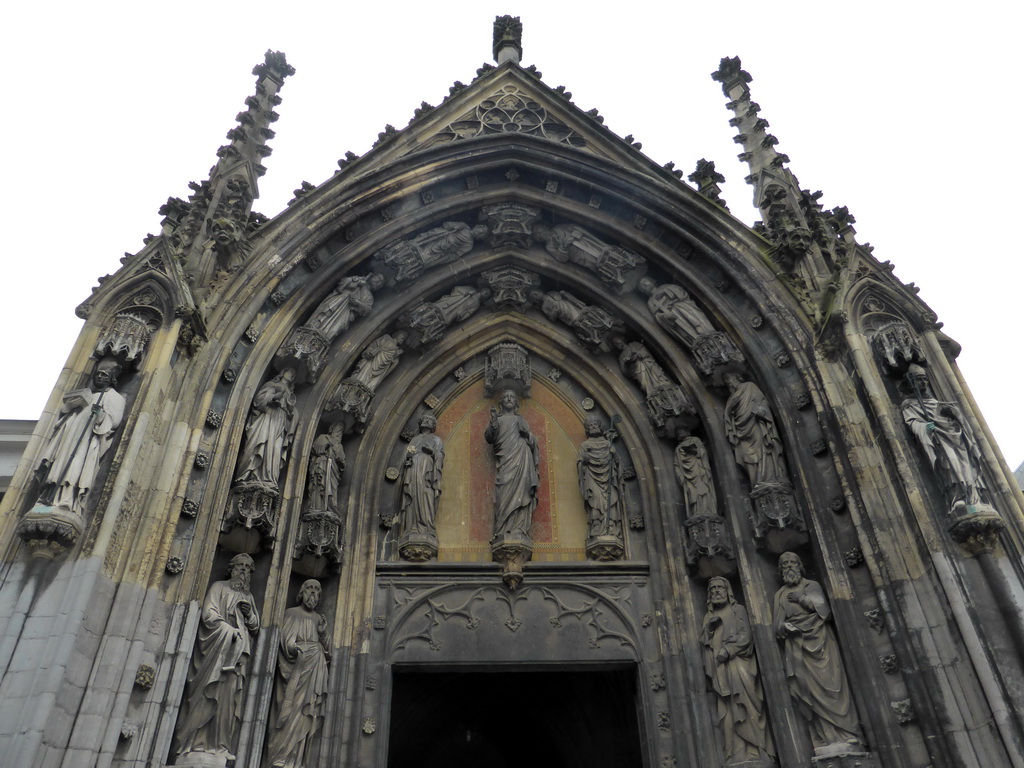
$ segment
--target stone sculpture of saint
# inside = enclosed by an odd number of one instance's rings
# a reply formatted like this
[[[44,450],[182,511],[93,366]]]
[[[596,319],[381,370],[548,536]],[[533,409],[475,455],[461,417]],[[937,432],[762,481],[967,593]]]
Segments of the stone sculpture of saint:
[[[403,350],[401,346],[408,334],[404,331],[399,331],[393,335],[385,334],[374,340],[363,352],[352,374],[349,378],[358,381],[367,387],[371,392],[375,392],[380,383],[397,365]]]
[[[243,693],[253,640],[260,627],[259,617],[250,588],[251,577],[256,567],[250,555],[238,554],[230,562],[228,580],[216,582],[210,586],[203,605],[197,642],[192,658],[176,734],[179,756],[191,752],[209,753],[230,760],[235,759],[232,750],[242,715]]]
[[[800,713],[809,725],[812,742],[817,753],[855,750],[860,746],[859,726],[847,679],[842,666],[837,642],[829,622],[831,610],[821,585],[804,577],[802,561],[796,553],[786,552],[779,558],[779,570],[784,585],[775,593],[773,623],[776,636],[783,642],[785,670],[790,692]]]
[[[309,475],[307,483],[306,504],[308,511],[328,511],[337,513],[341,475],[346,465],[346,456],[341,442],[344,431],[344,425],[340,423],[333,423],[327,433],[319,435],[314,441],[309,462]]]
[[[613,536],[622,539],[622,508],[624,497],[620,462],[611,439],[606,435],[599,418],[595,416],[588,416],[583,424],[587,437],[580,445],[577,464],[579,485],[587,515],[589,538]]]
[[[648,306],[658,324],[690,348],[697,337],[716,332],[706,316],[682,287],[673,284],[657,285],[653,279],[646,277],[639,281],[639,290],[648,297]]]
[[[903,419],[923,450],[936,476],[939,480],[952,512],[958,515],[973,511],[980,505],[989,506],[983,497],[988,495],[981,473],[981,452],[956,403],[938,401],[933,394],[924,369],[915,363],[909,366],[907,377],[913,392],[901,404]]]
[[[538,503],[537,494],[540,480],[539,472],[540,454],[538,444],[524,417],[519,414],[518,398],[512,390],[506,390],[499,398],[500,409],[492,408],[490,412],[490,420],[485,432],[485,440],[492,446],[496,460],[494,537],[513,536],[529,538],[533,512]]]
[[[737,463],[745,468],[752,490],[763,484],[789,484],[782,446],[770,406],[763,392],[752,382],[744,382],[739,374],[729,373],[723,377],[730,392],[725,409],[725,428],[727,437],[732,445]]]
[[[42,492],[39,501],[41,505],[60,507],[80,516],[84,513],[89,494],[98,473],[100,464],[112,445],[114,433],[122,422],[126,403],[125,398],[113,388],[122,367],[110,357],[98,362],[93,373],[91,387],[74,390],[63,397],[56,426],[45,448],[39,467],[42,474]]]
[[[677,435],[678,442],[674,458],[674,468],[677,481],[683,492],[686,514],[687,518],[705,515],[718,515],[716,494],[706,449],[702,441],[684,430],[680,430]]]
[[[489,232],[485,225],[470,226],[462,222],[451,221],[442,223],[440,227],[429,230],[407,241],[403,241],[384,248],[377,255],[392,273],[395,281],[400,282],[413,279],[430,267],[455,261],[471,251],[476,241],[484,239]]]
[[[407,447],[403,473],[400,519],[402,535],[417,534],[430,537],[435,535],[435,520],[441,488],[441,483],[445,454],[443,442],[435,433],[437,422],[434,416],[427,414],[420,419],[419,426],[420,431],[410,442]]]
[[[255,485],[271,491],[277,491],[279,475],[293,437],[292,424],[296,401],[293,385],[295,378],[294,370],[288,368],[259,388],[253,402],[246,425],[244,443],[235,478],[235,484]]]
[[[620,368],[638,383],[645,396],[649,397],[655,392],[663,387],[672,385],[671,381],[646,347],[637,341],[622,344],[619,357]]]
[[[371,311],[374,301],[374,293],[384,285],[384,277],[376,272],[368,275],[350,276],[342,279],[331,294],[323,300],[305,326],[319,333],[329,342],[349,327],[356,317],[364,317]]]
[[[328,667],[330,656],[327,619],[315,610],[320,602],[322,589],[318,580],[310,579],[302,584],[298,597],[298,605],[285,610],[281,626],[274,694],[271,706],[267,748],[267,764],[271,768],[305,768],[312,764],[309,758],[311,747],[324,719],[324,709],[328,685]]]
[[[763,695],[747,612],[744,606],[737,603],[730,582],[722,577],[714,577],[708,582],[707,611],[703,620],[700,641],[704,649],[705,670],[714,691],[718,697],[716,721],[722,733],[726,766],[751,762],[774,763],[775,751],[767,720]]]

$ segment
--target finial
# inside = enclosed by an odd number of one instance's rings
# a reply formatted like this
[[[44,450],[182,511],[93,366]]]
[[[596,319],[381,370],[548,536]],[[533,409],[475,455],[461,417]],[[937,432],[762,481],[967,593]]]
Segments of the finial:
[[[517,64],[521,61],[523,51],[522,46],[522,24],[519,17],[505,15],[496,17],[493,27],[493,55],[498,65],[511,61]]]

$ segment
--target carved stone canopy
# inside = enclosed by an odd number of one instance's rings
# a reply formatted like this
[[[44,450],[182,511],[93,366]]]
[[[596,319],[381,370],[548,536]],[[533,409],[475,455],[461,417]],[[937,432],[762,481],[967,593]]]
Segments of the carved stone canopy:
[[[508,341],[500,343],[488,350],[485,371],[485,394],[489,397],[506,390],[512,390],[520,397],[529,397],[532,375],[528,350],[516,343]]]

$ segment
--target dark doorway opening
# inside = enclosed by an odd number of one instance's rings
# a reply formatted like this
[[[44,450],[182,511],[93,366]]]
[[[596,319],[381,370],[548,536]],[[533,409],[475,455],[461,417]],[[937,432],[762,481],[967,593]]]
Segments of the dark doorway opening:
[[[410,671],[394,670],[388,768],[516,768],[550,766],[561,768],[638,768],[642,766],[635,668],[594,671]]]

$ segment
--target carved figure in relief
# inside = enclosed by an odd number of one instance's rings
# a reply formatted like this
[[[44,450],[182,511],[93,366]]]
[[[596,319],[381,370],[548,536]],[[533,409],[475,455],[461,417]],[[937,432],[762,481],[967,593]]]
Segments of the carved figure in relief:
[[[637,341],[622,344],[619,357],[620,368],[638,383],[647,398],[661,388],[672,385],[671,381],[646,347]]]
[[[251,577],[255,569],[252,557],[241,553],[230,560],[228,580],[216,582],[210,586],[203,605],[197,642],[192,658],[176,734],[179,756],[191,752],[212,753],[233,761],[232,748],[242,716],[242,701],[253,637],[261,626],[250,588]]]
[[[683,492],[685,509],[687,518],[705,515],[718,515],[716,492],[705,446],[700,439],[681,429],[677,431],[677,445],[674,458],[674,467],[676,479]]]
[[[763,483],[778,484],[789,484],[782,445],[777,431],[772,411],[765,395],[754,382],[745,382],[738,373],[726,373],[724,380],[730,392],[725,409],[725,423],[726,435],[733,447],[736,460],[746,471],[753,490]]]
[[[60,408],[60,415],[42,456],[39,467],[43,474],[40,504],[64,508],[77,515],[83,515],[89,494],[98,473],[100,463],[111,447],[114,433],[122,422],[126,403],[125,398],[113,388],[122,368],[113,358],[105,358],[95,366],[90,387],[75,390],[64,395]]]
[[[519,403],[516,394],[507,389],[499,398],[500,409],[492,408],[490,412],[490,420],[484,436],[486,441],[492,445],[496,460],[494,537],[512,534],[529,538],[533,512],[538,503],[537,494],[540,481],[539,471],[540,457],[539,446],[524,417],[519,414]]]
[[[774,629],[777,637],[783,642],[785,669],[791,695],[810,728],[811,739],[817,753],[854,749],[860,745],[859,727],[847,679],[843,669],[835,636],[828,622],[832,612],[820,583],[805,578],[801,558],[791,551],[780,555],[779,569],[783,584],[774,597]]]
[[[652,278],[645,277],[639,281],[639,290],[648,297],[648,306],[657,323],[689,348],[698,337],[707,334],[716,332],[703,312],[692,299],[687,291],[678,285],[668,284],[658,286]]]
[[[420,432],[407,445],[402,484],[402,494],[400,518],[402,536],[412,533],[435,536],[435,519],[441,488],[441,483],[445,454],[443,442],[435,433],[437,422],[433,415],[425,414],[419,421]]]
[[[328,684],[328,665],[331,659],[327,619],[315,610],[321,599],[322,589],[318,580],[310,579],[302,584],[298,597],[299,604],[286,610],[282,621],[267,748],[267,764],[272,768],[303,768],[308,765],[310,748],[322,724]]]
[[[235,484],[256,485],[269,490],[277,491],[279,475],[293,437],[292,424],[296,400],[293,385],[295,374],[293,369],[287,368],[260,388],[253,401],[246,427],[244,445],[235,478]]]
[[[730,582],[722,577],[714,577],[708,581],[707,610],[703,620],[700,640],[704,648],[705,671],[718,698],[717,723],[723,735],[725,765],[758,761],[774,763],[775,751],[765,712],[764,699],[747,611],[736,601]]]
[[[399,331],[393,335],[384,334],[373,341],[363,352],[350,378],[360,382],[368,388],[371,392],[375,392],[380,383],[397,365],[403,350],[401,346],[408,334],[404,331]]]
[[[584,426],[587,437],[580,446],[577,464],[579,484],[587,514],[589,539],[610,536],[622,539],[622,507],[625,499],[620,462],[611,439],[615,433],[606,434],[598,417],[592,415],[585,419]]]
[[[400,282],[413,279],[430,267],[451,262],[469,253],[476,242],[488,237],[488,228],[484,225],[470,226],[462,222],[443,222],[440,227],[426,231],[409,240],[393,244],[381,250],[377,256],[392,273],[395,281]]]
[[[342,279],[331,294],[321,303],[305,327],[318,332],[329,341],[333,340],[342,332],[347,329],[356,317],[364,317],[371,311],[374,301],[374,293],[384,285],[384,277],[376,272],[365,276],[350,276]]]
[[[986,506],[987,490],[981,474],[982,457],[981,452],[968,427],[959,408],[955,403],[938,401],[933,394],[925,370],[917,364],[910,364],[907,379],[912,394],[902,402],[901,411],[905,422],[923,450],[942,487],[952,512],[958,516],[976,510],[980,506]]]
[[[309,462],[309,477],[307,482],[306,505],[310,511],[328,511],[337,513],[338,509],[341,475],[346,465],[346,456],[341,442],[344,432],[344,425],[340,423],[333,423],[327,433],[319,435],[314,441]]]

